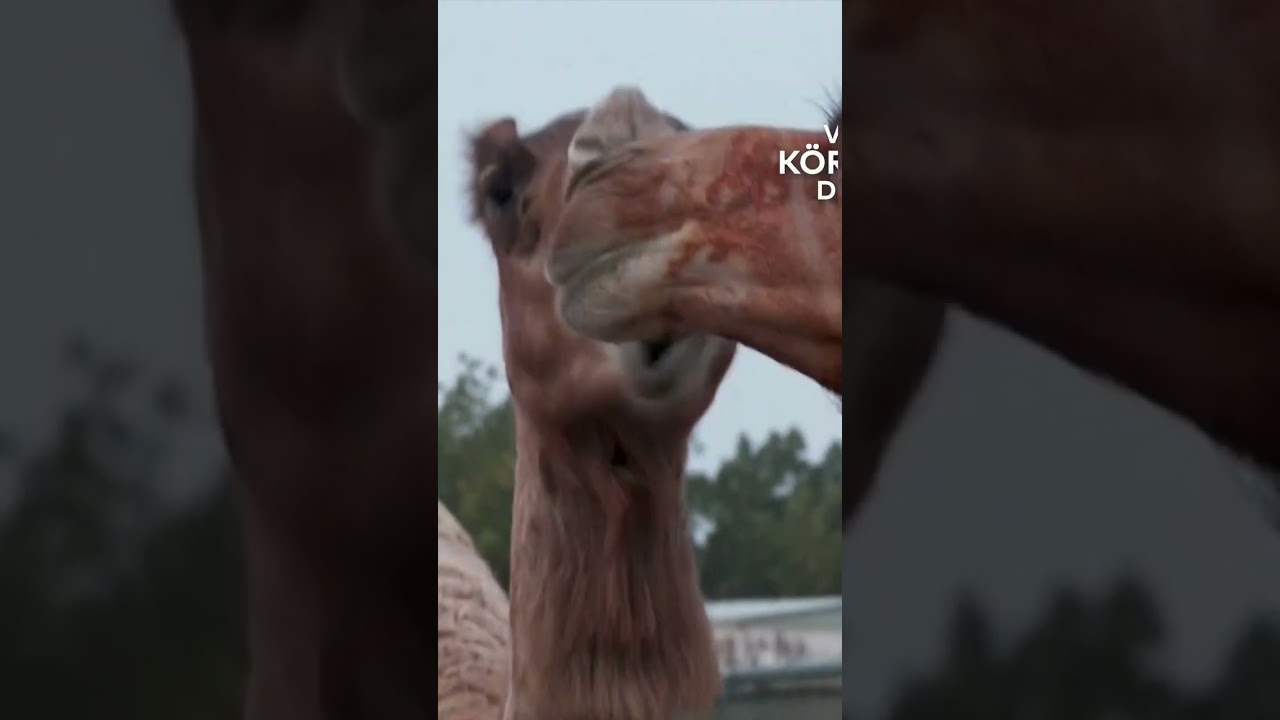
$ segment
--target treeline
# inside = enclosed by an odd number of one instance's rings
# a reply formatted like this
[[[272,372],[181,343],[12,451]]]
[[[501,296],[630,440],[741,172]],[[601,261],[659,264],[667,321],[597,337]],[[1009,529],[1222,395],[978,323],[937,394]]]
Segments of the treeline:
[[[202,482],[178,476],[170,458],[179,439],[212,432],[176,383],[154,380],[131,364],[76,343],[65,354],[78,389],[45,439],[29,445],[0,434],[0,717],[4,720],[233,720],[239,717],[246,662],[241,539],[225,469],[215,463]],[[888,720],[1274,720],[1279,717],[1280,650],[1275,629],[1259,624],[1249,631],[1213,686],[1197,693],[1180,690],[1145,662],[1160,647],[1162,627],[1156,605],[1137,584],[1126,580],[1110,597],[1096,602],[1065,592],[1031,631],[1004,647],[992,639],[984,613],[973,603],[960,604],[944,664],[905,686]],[[689,477],[690,506],[700,517],[702,581],[710,597],[823,594],[840,592],[840,447],[834,445],[816,462],[806,461],[802,437],[787,431],[756,445],[744,441],[713,475]],[[514,439],[509,408],[500,398],[497,374],[473,363],[462,376],[440,389],[440,495],[474,534],[486,557],[505,579]],[[195,497],[175,500],[167,490],[179,485],[211,488]]]

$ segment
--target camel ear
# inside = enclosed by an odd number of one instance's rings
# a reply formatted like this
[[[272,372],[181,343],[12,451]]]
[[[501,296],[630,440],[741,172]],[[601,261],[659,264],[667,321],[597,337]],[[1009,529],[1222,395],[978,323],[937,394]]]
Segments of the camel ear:
[[[470,146],[473,174],[477,177],[484,168],[499,161],[504,152],[520,143],[518,127],[514,118],[507,117],[495,121],[484,127],[470,138]]]
[[[475,221],[481,219],[488,203],[495,203],[501,206],[509,202],[533,173],[534,156],[520,138],[516,120],[508,117],[492,122],[470,138],[472,217]]]

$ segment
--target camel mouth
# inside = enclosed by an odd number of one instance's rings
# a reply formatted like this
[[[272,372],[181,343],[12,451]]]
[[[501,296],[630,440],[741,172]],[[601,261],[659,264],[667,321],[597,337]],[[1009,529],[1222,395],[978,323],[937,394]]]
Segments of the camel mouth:
[[[642,350],[644,359],[648,365],[654,366],[660,363],[667,353],[674,346],[676,341],[674,339],[649,342],[642,342]]]
[[[623,247],[604,245],[595,247],[557,248],[546,266],[546,277],[554,287],[574,289],[593,280],[611,265],[616,264],[625,251]]]
[[[623,371],[636,395],[647,400],[665,400],[680,397],[690,390],[702,385],[721,345],[729,342],[717,337],[703,334],[691,334],[644,341],[630,341],[613,344]]]
[[[674,341],[664,336],[671,332],[670,318],[660,309],[671,300],[668,291],[675,283],[669,271],[696,231],[692,226],[683,226],[676,231],[641,240],[610,243],[601,242],[589,247],[564,248],[556,251],[544,269],[547,277],[555,288],[559,314],[570,328],[596,340],[617,343],[639,340],[665,343],[663,350],[669,352]]]
[[[637,299],[634,288],[638,280],[626,276],[623,271],[646,249],[639,245],[615,245],[561,250],[556,253],[546,267],[547,277],[556,289],[559,313],[566,323],[576,331],[605,342],[627,342],[648,334],[626,322],[634,311],[626,308]]]

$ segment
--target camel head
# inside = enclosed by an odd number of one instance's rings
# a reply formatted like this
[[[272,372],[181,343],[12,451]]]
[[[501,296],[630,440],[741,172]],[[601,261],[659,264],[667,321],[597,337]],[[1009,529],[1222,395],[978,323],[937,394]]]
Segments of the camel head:
[[[840,177],[780,174],[780,153],[809,153],[839,158],[827,131],[838,132],[839,109],[822,130],[820,120],[810,132],[756,126],[652,135],[630,143],[589,143],[589,138],[609,132],[610,117],[593,113],[581,127],[569,157],[569,201],[554,234],[547,275],[558,290],[559,309],[567,325],[593,338],[615,341],[653,340],[689,332],[711,332],[747,344],[840,392],[843,269],[840,196],[819,198],[817,180],[839,189]]]
[[[634,418],[658,421],[663,427],[688,431],[709,405],[735,351],[733,342],[702,333],[670,334],[615,343],[590,339],[570,330],[557,313],[555,292],[545,273],[551,251],[550,234],[559,221],[575,166],[605,149],[636,139],[669,135],[684,131],[684,124],[652,107],[637,90],[623,88],[616,90],[592,111],[564,115],[536,132],[521,135],[513,118],[493,122],[472,138],[471,210],[473,220],[485,230],[498,266],[505,357],[513,399],[527,410],[563,420],[616,411]]]

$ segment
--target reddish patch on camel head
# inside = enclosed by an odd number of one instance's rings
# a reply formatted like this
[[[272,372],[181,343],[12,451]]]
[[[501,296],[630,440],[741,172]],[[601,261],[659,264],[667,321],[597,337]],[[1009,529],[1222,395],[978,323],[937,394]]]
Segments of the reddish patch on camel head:
[[[829,143],[824,132],[750,127],[681,133],[629,144],[576,178],[569,204],[556,229],[556,251],[549,270],[561,293],[561,311],[579,331],[601,337],[650,337],[692,330],[715,333],[750,345],[807,374],[839,393],[842,262],[840,198],[819,200],[814,176],[781,174],[779,155]]]

